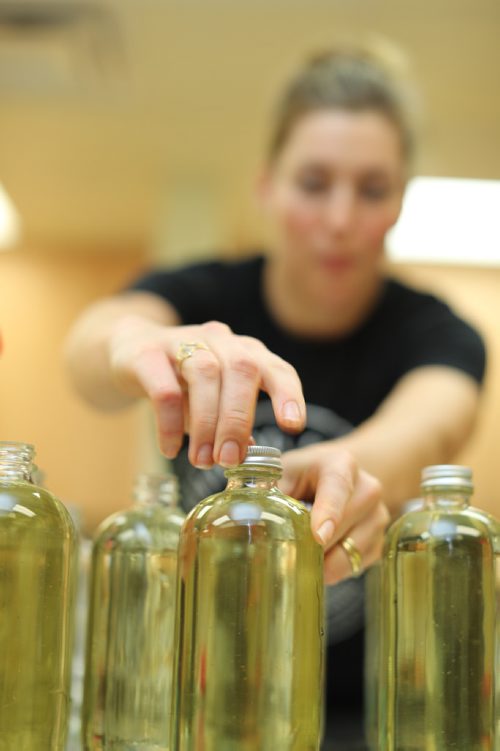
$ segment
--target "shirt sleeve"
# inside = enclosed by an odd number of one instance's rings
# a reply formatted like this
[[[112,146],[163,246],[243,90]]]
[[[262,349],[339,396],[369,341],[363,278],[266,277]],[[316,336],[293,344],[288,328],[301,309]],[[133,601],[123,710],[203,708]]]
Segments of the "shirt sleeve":
[[[486,366],[486,348],[482,337],[476,329],[458,316],[446,305],[434,298],[434,304],[411,322],[403,347],[403,362],[406,371],[422,366],[433,365],[443,365],[457,369],[469,375],[479,384],[483,383]]]

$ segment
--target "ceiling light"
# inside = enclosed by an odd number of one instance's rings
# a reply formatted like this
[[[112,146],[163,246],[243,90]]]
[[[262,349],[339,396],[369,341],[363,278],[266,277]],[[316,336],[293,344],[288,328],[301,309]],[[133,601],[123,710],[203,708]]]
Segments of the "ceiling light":
[[[416,177],[410,181],[405,196],[402,213],[397,223],[388,236],[387,245],[389,258],[396,261],[406,262],[466,265],[500,266],[500,181],[492,180],[440,178],[432,177]]]

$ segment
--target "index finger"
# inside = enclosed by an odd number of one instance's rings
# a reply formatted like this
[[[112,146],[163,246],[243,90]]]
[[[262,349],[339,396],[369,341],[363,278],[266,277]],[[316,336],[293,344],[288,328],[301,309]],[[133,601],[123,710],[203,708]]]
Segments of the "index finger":
[[[270,396],[277,423],[284,431],[298,432],[304,429],[306,420],[306,406],[300,379],[294,367],[277,355],[268,351],[268,355],[263,364],[261,388]]]

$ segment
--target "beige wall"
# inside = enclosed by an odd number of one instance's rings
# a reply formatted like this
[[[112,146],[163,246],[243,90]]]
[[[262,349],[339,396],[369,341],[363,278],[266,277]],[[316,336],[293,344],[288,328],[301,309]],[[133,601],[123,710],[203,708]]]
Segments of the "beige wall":
[[[137,470],[150,468],[158,456],[152,438],[152,427],[145,418],[143,408],[135,408],[123,414],[103,415],[84,405],[72,391],[64,375],[61,360],[62,343],[72,321],[91,300],[119,288],[143,265],[144,259],[140,252],[117,256],[110,254],[75,255],[15,252],[0,254],[0,327],[4,341],[4,352],[0,362],[0,439],[34,442],[38,453],[37,460],[46,473],[46,485],[63,499],[85,508],[88,526],[129,502],[131,483]],[[397,272],[418,284],[435,289],[479,327],[486,339],[489,349],[489,367],[482,415],[475,435],[461,459],[474,467],[477,484],[476,496],[483,506],[500,514],[500,484],[497,479],[498,451],[500,432],[500,271],[463,268],[399,266]]]
[[[500,459],[500,278],[500,268],[485,268],[438,266],[423,265],[419,266],[401,265],[394,268],[396,272],[416,285],[433,291],[446,299],[457,312],[461,313],[480,330],[485,339],[488,350],[488,366],[481,413],[474,435],[467,446],[457,458],[458,462],[470,465],[473,469],[476,483],[475,499],[477,503],[496,515],[500,520],[500,486],[498,471]]]
[[[86,508],[89,523],[128,502],[131,481],[140,461],[138,448],[141,427],[138,409],[111,417],[99,414],[83,404],[72,391],[64,375],[61,360],[62,342],[71,324],[81,309],[95,297],[109,293],[124,284],[142,265],[141,253],[133,253],[117,256],[110,254],[74,255],[70,253],[50,254],[17,251],[0,254],[0,328],[4,342],[4,351],[0,361],[0,440],[15,440],[33,443],[37,450],[37,462],[46,474],[46,486],[65,501]]]

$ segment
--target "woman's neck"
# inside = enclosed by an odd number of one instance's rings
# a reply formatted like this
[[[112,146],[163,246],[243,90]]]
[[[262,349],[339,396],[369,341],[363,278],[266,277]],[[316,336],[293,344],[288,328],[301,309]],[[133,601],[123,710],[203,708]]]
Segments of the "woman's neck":
[[[308,294],[300,280],[296,280],[284,265],[272,258],[265,261],[263,279],[263,295],[266,306],[274,319],[285,330],[298,336],[320,339],[343,337],[360,326],[374,308],[380,295],[383,284],[383,275],[376,276],[349,300],[336,303],[333,298],[327,306],[312,294]]]

